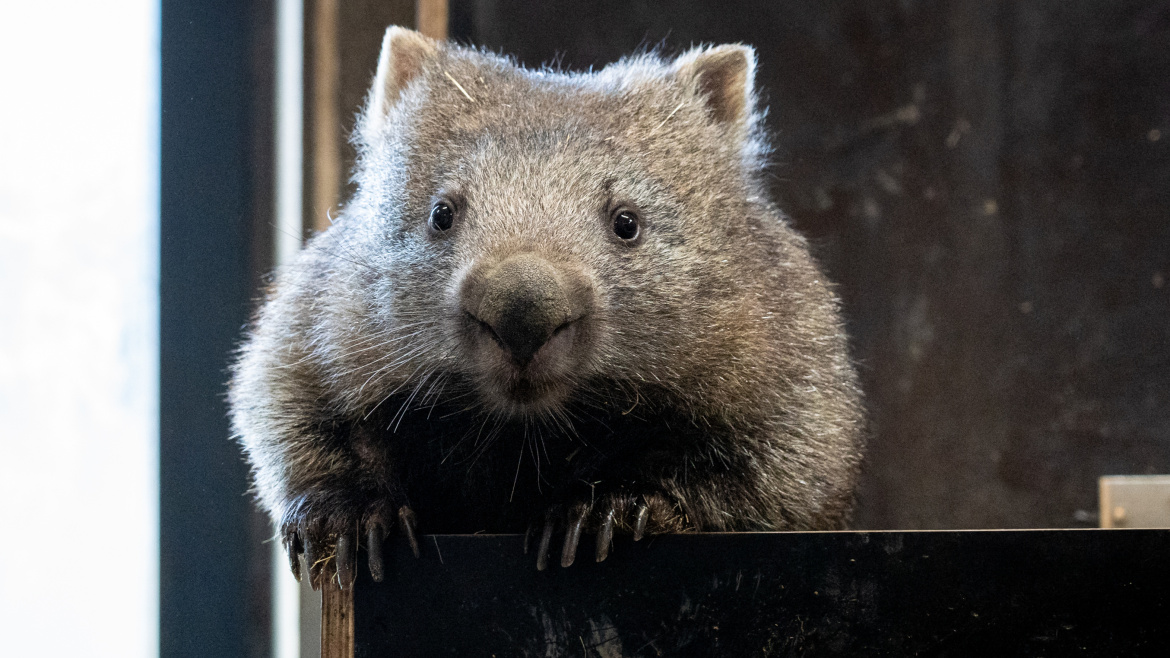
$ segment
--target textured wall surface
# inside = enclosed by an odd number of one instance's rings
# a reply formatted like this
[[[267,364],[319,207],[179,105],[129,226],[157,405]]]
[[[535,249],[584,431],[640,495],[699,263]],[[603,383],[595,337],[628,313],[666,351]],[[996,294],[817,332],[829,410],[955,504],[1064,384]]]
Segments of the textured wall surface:
[[[451,36],[513,54],[529,66],[557,60],[568,69],[602,65],[641,46],[663,43],[669,52],[700,42],[739,41],[755,45],[775,149],[774,192],[800,228],[814,239],[818,255],[840,287],[869,400],[874,430],[856,525],[869,528],[1053,527],[1095,524],[1096,477],[1107,474],[1170,472],[1170,2],[1004,1],[745,2],[741,3],[493,0],[454,0]]]

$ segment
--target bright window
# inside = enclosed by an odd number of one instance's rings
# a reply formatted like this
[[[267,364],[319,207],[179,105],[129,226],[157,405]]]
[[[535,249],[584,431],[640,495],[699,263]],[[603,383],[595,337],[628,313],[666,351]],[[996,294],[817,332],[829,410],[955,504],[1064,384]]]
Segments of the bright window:
[[[60,0],[0,5],[0,186],[0,501],[0,636],[5,656],[157,656],[158,597],[157,522],[158,185],[159,9],[154,0]]]

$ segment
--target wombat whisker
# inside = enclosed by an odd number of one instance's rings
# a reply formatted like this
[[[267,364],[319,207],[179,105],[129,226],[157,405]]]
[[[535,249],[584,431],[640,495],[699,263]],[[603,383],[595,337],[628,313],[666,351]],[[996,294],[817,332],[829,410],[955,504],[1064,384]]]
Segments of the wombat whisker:
[[[469,432],[465,432],[463,436],[454,443],[449,450],[444,453],[443,457],[440,461],[440,466],[444,465],[448,460],[458,449],[464,442],[469,435]]]
[[[341,255],[334,250],[323,250],[327,254],[339,259],[368,269],[379,274],[386,274],[386,271],[361,260],[356,257],[348,257]]]
[[[366,385],[376,376],[394,371],[394,369],[421,354],[427,353],[435,345],[417,344],[402,352],[392,352],[357,367],[344,372],[345,375],[360,373],[386,359],[393,359],[393,361],[381,365],[358,390],[359,394],[363,391]]]
[[[630,401],[641,397],[637,386],[630,384],[632,390],[628,389],[626,384],[619,381],[608,380],[603,384],[597,383],[580,388],[581,394],[577,400],[580,406],[598,411],[604,416],[612,413],[616,410],[623,410],[630,406]],[[617,388],[617,393],[603,386]]]
[[[424,323],[416,322],[408,325],[377,330],[369,335],[356,340],[351,340],[349,344],[349,351],[343,351],[339,354],[328,358],[344,358],[360,352],[380,346],[364,347],[393,335],[395,332],[404,330]],[[288,363],[272,366],[277,369],[288,369],[302,364],[314,358],[324,358],[320,350],[328,345],[322,345],[320,340],[315,338],[309,341],[309,346],[317,349],[309,350],[307,354],[299,359]],[[391,338],[387,342],[391,342],[395,339]]]
[[[564,435],[569,438],[578,439],[584,443],[588,444],[587,440],[578,433],[571,416],[569,410],[563,407],[555,407],[544,411],[543,419],[552,424],[553,429],[557,429]]]
[[[514,501],[515,492],[526,446],[526,441],[522,440],[520,443],[519,455],[514,475],[513,483],[509,497],[509,504]]]
[[[378,343],[361,347],[356,347],[331,358],[340,359],[345,359],[373,350],[377,349],[399,342],[404,341],[419,335],[425,333],[425,329],[421,329],[410,334],[401,336],[392,336]],[[340,375],[350,374],[369,365],[369,364],[358,367],[353,370],[340,372]]]
[[[433,370],[428,372],[418,381],[392,418],[390,422],[394,428],[393,432],[397,432],[400,423],[410,405],[416,396],[429,379],[434,374]]]
[[[442,396],[448,381],[445,373],[439,376],[424,395],[423,402],[425,405],[427,398],[438,384],[438,390],[434,395],[426,416],[429,421],[435,408]]]
[[[411,394],[404,402],[395,416],[400,424],[410,404],[430,379],[438,373],[438,367],[436,366],[427,371],[418,381]],[[444,386],[447,378],[446,374],[442,373],[432,382],[430,386],[420,399],[420,406],[425,405],[427,398],[437,385]],[[428,410],[428,418],[430,417],[430,413],[435,408],[433,403],[429,412]],[[439,398],[435,396],[435,403],[437,403]],[[394,430],[397,431],[397,423]]]
[[[359,390],[359,395],[371,382],[375,386],[387,377],[398,372],[400,366],[409,362],[419,354],[429,354],[434,347],[425,345],[404,354],[393,362],[382,365],[369,377]],[[391,394],[395,394],[404,387],[414,382],[418,372],[425,367],[433,369],[438,368],[442,361],[434,363],[423,362],[416,365],[414,370],[401,381]]]
[[[486,415],[473,444],[473,454],[480,449],[480,447],[490,442],[494,433],[502,421],[501,414],[497,414],[495,411]],[[485,434],[484,431],[490,425],[491,427]]]
[[[364,415],[363,421],[368,419],[381,404],[397,393],[404,388],[410,381],[410,377],[407,377],[393,389],[378,401],[371,410]],[[419,365],[411,375],[411,377],[420,370],[424,366]],[[367,379],[367,384],[369,381]],[[388,372],[383,374],[387,374]],[[364,389],[364,383],[363,386]]]
[[[469,471],[472,468],[500,436],[505,420],[502,416],[498,416],[495,421],[492,428],[484,439],[482,445],[478,445],[473,448],[472,456],[468,467]]]
[[[428,342],[416,342],[407,344],[383,354],[349,370],[339,373],[345,375],[361,372],[372,366],[388,359],[408,358],[411,353],[428,349],[438,344],[432,339]],[[380,348],[391,344],[406,342],[425,332],[421,330],[414,335],[410,336],[396,337],[374,348]],[[363,352],[368,350],[360,350]]]
[[[538,491],[541,491],[541,485],[546,482],[541,465],[540,452],[543,451],[544,455],[544,461],[551,465],[552,461],[548,453],[547,444],[544,439],[543,433],[537,431],[533,440],[534,452],[534,461],[536,473],[536,482]]]
[[[456,442],[443,458],[440,463],[442,466],[456,451],[472,434],[475,429],[475,425],[469,427],[467,431]],[[479,444],[479,434],[481,434],[489,421],[492,412],[483,415],[482,421],[479,425],[475,445]]]

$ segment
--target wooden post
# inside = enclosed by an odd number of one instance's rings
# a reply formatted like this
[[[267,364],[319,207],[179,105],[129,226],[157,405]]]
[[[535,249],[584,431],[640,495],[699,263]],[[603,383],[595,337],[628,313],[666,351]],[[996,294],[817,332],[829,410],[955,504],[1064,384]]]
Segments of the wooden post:
[[[342,170],[341,157],[341,144],[344,137],[341,130],[338,90],[340,65],[337,37],[339,7],[337,0],[311,0],[306,6],[306,16],[309,20],[306,31],[307,79],[305,99],[306,107],[305,134],[307,181],[305,205],[308,217],[306,225],[317,231],[322,231],[329,226],[329,217],[340,199]]]
[[[304,179],[305,183],[304,198],[305,226],[316,232],[325,230],[352,192],[346,181],[355,162],[356,152],[348,140],[357,113],[362,107],[377,64],[383,32],[390,25],[410,25],[421,18],[428,20],[429,30],[446,32],[446,3],[429,0],[424,4],[436,6],[423,9],[420,4],[410,0],[305,0]]]
[[[322,587],[322,637],[321,658],[354,658],[354,642],[353,587],[343,590],[339,588],[335,580],[331,579]]]
[[[416,29],[423,34],[434,39],[446,39],[448,34],[448,0],[418,0],[416,6]]]

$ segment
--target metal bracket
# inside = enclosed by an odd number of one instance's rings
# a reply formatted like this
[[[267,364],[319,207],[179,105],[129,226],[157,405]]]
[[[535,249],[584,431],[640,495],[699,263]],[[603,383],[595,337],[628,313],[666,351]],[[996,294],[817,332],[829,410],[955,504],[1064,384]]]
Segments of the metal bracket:
[[[1131,475],[1127,476],[1104,476],[1099,478],[1099,520],[1101,528],[1170,528],[1170,475]]]

